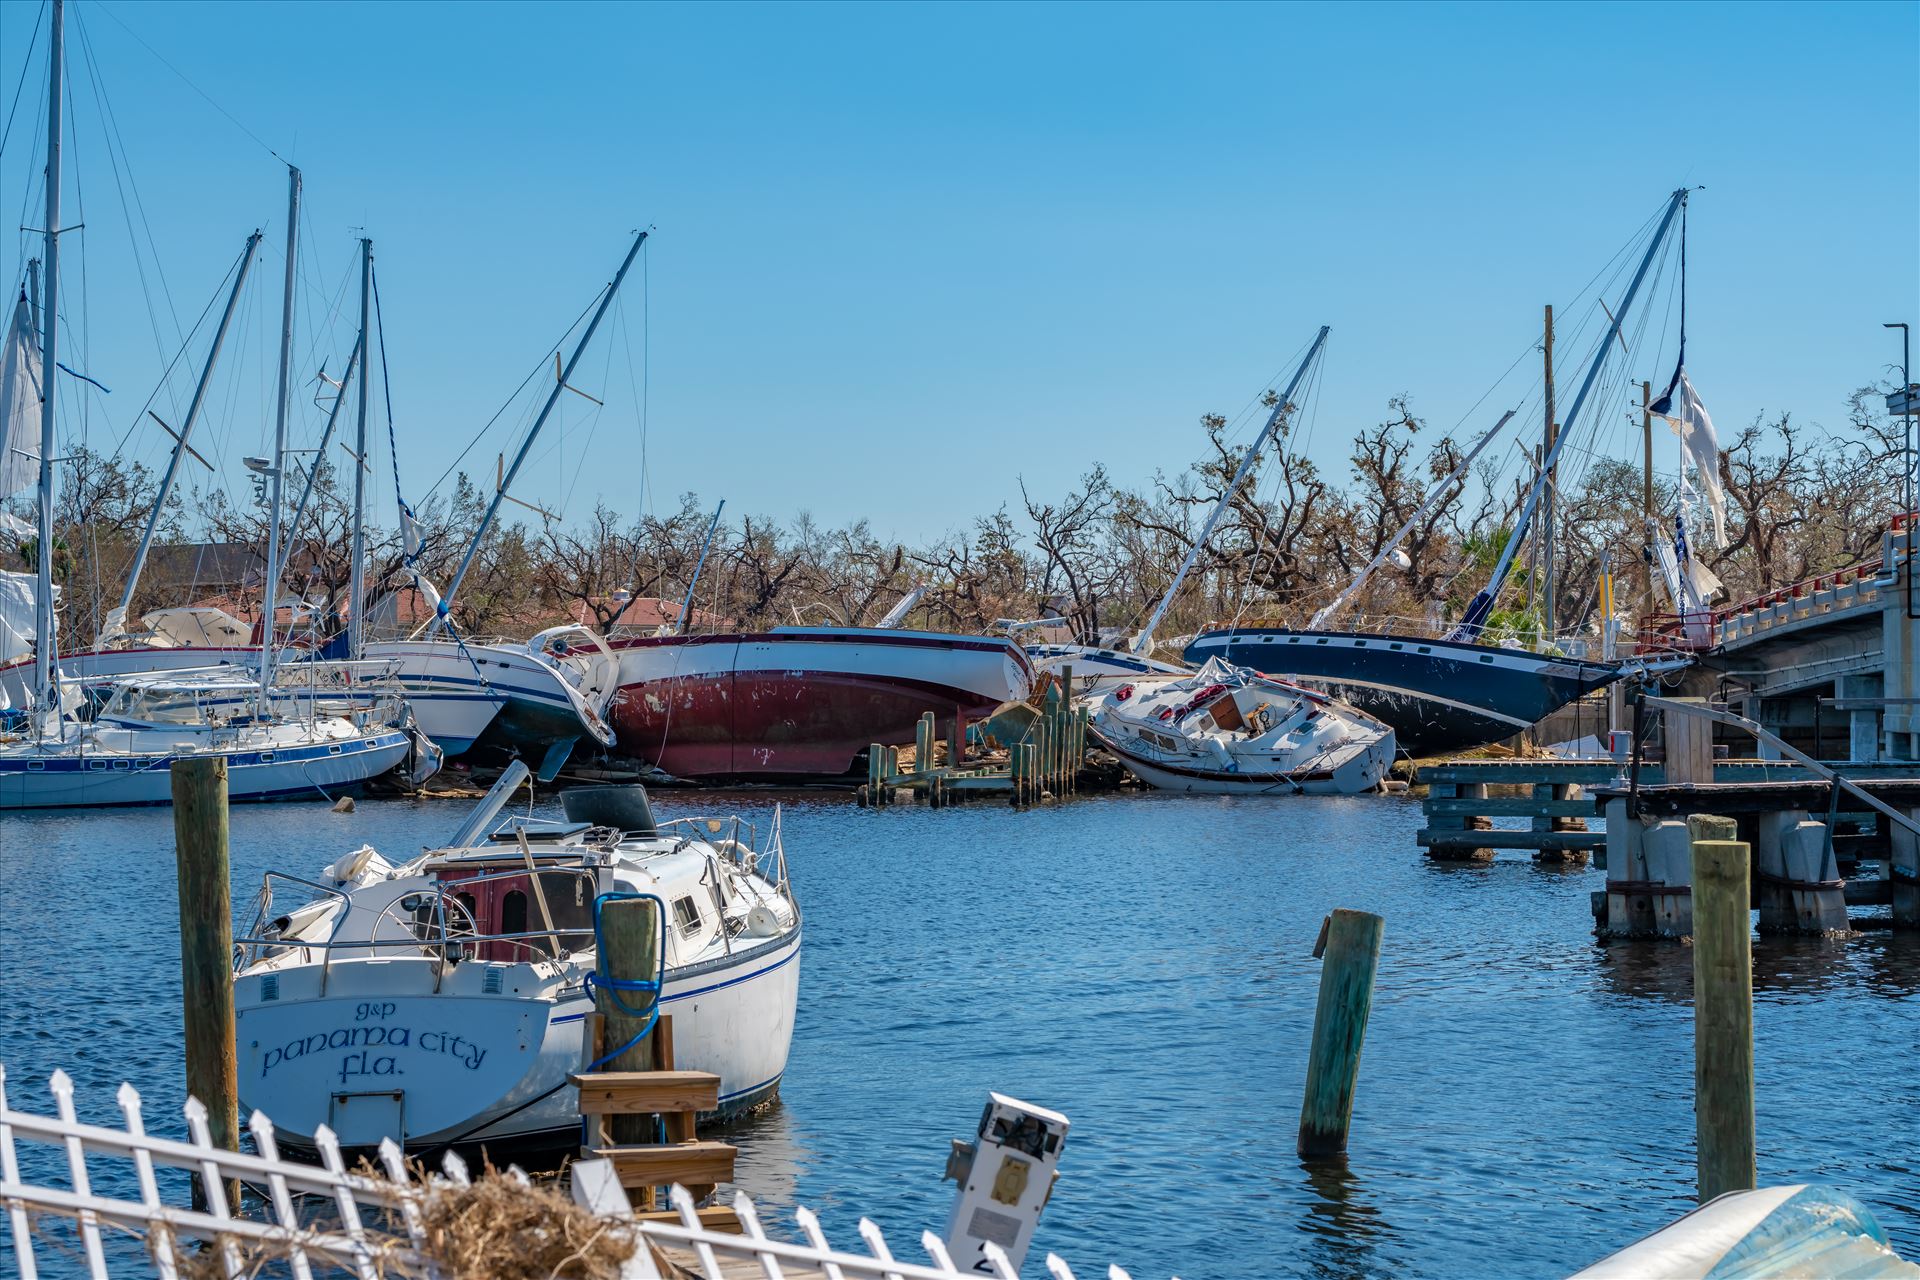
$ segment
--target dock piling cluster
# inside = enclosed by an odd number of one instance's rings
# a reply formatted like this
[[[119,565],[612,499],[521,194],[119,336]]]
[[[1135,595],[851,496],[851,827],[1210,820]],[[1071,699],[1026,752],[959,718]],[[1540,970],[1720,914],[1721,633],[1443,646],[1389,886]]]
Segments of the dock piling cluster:
[[[878,743],[870,744],[867,756],[867,780],[855,795],[862,807],[888,807],[902,791],[921,798],[936,809],[982,794],[1006,795],[1015,806],[1034,805],[1076,793],[1087,751],[1089,711],[1072,703],[1065,680],[1049,684],[1037,711],[1021,739],[1007,744],[1004,765],[983,758],[971,763],[966,758],[967,725],[961,715],[950,717],[944,764],[938,763],[939,716],[928,710],[916,724],[912,766],[904,769],[900,748]]]

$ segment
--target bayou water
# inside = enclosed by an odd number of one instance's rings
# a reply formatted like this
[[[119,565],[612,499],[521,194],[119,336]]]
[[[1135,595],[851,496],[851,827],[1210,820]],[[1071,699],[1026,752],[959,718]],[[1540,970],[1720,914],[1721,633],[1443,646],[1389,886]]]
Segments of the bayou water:
[[[922,1228],[942,1228],[953,1188],[939,1180],[949,1137],[967,1136],[990,1089],[1064,1111],[1072,1121],[1063,1170],[1027,1269],[1055,1250],[1087,1277],[1116,1262],[1137,1277],[1562,1276],[1684,1213],[1693,1193],[1690,953],[1679,943],[1596,944],[1588,904],[1601,872],[1540,869],[1518,854],[1478,866],[1435,866],[1414,848],[1418,802],[1385,797],[1254,799],[1111,795],[1017,813],[998,804],[863,812],[839,794],[785,795],[787,849],[806,920],[800,1013],[781,1104],[736,1127],[740,1183],[783,1230],[797,1201],[814,1207],[834,1241],[856,1247],[856,1218],[871,1215],[909,1257]],[[0,816],[0,1057],[15,1106],[51,1111],[44,1081],[59,1066],[75,1077],[81,1117],[116,1122],[113,1091],[125,1079],[141,1088],[151,1129],[183,1133],[177,925],[170,813],[159,810]],[[1920,939],[1873,930],[1843,942],[1757,940],[1755,983],[1760,1181],[1829,1181],[1867,1202],[1909,1259],[1920,1250]],[[1292,1149],[1319,973],[1310,953],[1323,914],[1339,905],[1382,913],[1387,926],[1346,1163],[1304,1167]],[[363,841],[402,857],[451,833],[465,801],[371,801],[344,815],[310,803],[236,807],[231,818],[236,903],[243,906],[268,867],[307,874]],[[660,794],[664,815],[770,810],[775,796]],[[98,1160],[96,1185],[131,1192],[130,1167]],[[27,1177],[60,1178],[61,1162],[28,1147]]]

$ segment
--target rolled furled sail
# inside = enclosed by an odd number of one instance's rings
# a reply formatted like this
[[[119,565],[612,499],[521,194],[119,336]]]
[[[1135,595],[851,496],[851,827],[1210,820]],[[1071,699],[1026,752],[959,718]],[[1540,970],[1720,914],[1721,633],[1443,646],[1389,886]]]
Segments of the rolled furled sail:
[[[1686,455],[1694,464],[1698,488],[1705,497],[1712,515],[1716,545],[1723,548],[1727,545],[1725,526],[1725,497],[1719,474],[1719,451],[1716,432],[1709,416],[1683,368],[1676,371],[1674,390],[1650,407],[1651,412],[1663,417],[1680,438]]]
[[[0,664],[32,654],[36,625],[36,574],[0,570]],[[57,584],[54,588],[56,607],[61,589]]]
[[[7,498],[38,483],[43,398],[42,355],[27,299],[23,289],[0,351],[0,498]]]

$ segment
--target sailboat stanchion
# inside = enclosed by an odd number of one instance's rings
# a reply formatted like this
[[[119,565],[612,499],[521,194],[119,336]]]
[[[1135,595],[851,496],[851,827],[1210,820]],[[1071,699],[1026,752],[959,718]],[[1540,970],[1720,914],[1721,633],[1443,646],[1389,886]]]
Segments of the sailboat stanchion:
[[[178,759],[169,766],[175,829],[187,1094],[206,1107],[213,1144],[227,1150],[237,1150],[238,1108],[228,830],[228,769],[224,757]],[[237,1183],[227,1184],[230,1208],[239,1208]],[[194,1181],[195,1207],[204,1208],[202,1184]]]
[[[1311,1159],[1341,1156],[1346,1149],[1358,1071],[1385,920],[1380,915],[1338,908],[1327,917],[1314,953],[1324,961],[1296,1147],[1300,1156]]]

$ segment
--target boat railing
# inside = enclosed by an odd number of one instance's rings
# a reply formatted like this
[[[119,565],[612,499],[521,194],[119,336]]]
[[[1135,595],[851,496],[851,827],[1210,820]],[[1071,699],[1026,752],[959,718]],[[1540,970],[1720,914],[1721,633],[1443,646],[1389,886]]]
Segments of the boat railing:
[[[246,936],[234,939],[235,971],[284,951],[300,950],[309,962],[313,951],[321,953],[320,995],[325,995],[336,951],[370,956],[382,950],[412,950],[436,961],[433,991],[438,992],[448,966],[477,956],[482,945],[503,944],[516,951],[525,951],[529,960],[549,959],[565,953],[561,939],[592,938],[592,927],[561,927],[483,933],[471,909],[459,897],[460,890],[494,881],[527,879],[531,873],[523,867],[447,881],[437,881],[388,902],[376,916],[365,938],[341,938],[340,933],[355,911],[350,895],[338,889],[283,872],[268,871],[256,901],[254,921]],[[325,941],[292,937],[267,931],[276,879],[340,900]],[[595,869],[583,867],[539,867],[538,875],[568,875],[584,881],[584,888],[595,892],[598,883]],[[388,922],[398,927],[392,936],[381,936]],[[298,911],[315,901],[311,898],[293,910]]]
[[[763,848],[760,843],[756,824],[737,814],[720,817],[691,816],[672,819],[657,824],[663,835],[676,828],[710,844],[748,874],[758,874],[774,883],[784,896],[791,896],[786,859],[780,835],[782,809],[776,805],[768,840]]]

